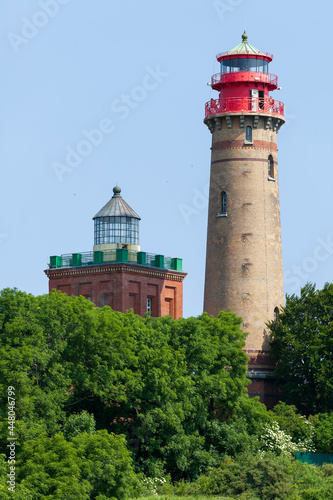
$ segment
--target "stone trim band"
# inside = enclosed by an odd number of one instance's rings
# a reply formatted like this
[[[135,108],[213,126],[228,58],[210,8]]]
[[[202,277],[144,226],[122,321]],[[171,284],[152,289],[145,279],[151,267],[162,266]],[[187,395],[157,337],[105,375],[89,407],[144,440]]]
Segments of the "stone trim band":
[[[218,141],[213,144],[212,149],[214,151],[224,149],[244,148],[259,149],[265,149],[271,151],[277,152],[277,144],[274,142],[258,140],[254,140],[252,144],[247,144],[242,140],[226,140],[222,141]]]
[[[267,158],[255,158],[247,157],[245,158],[239,157],[235,158],[227,158],[223,159],[215,160],[211,162],[211,165],[225,162],[238,161],[245,161],[250,163],[253,162],[257,161],[258,162],[266,162],[267,164]]]
[[[187,273],[183,273],[171,274],[169,271],[165,272],[158,272],[151,270],[146,269],[142,269],[126,265],[119,265],[117,266],[102,266],[98,268],[95,267],[86,269],[70,269],[65,270],[51,269],[46,270],[45,273],[48,277],[52,275],[52,278],[55,279],[63,277],[63,276],[86,275],[105,272],[113,272],[117,271],[120,272],[125,271],[137,274],[144,274],[150,276],[162,277],[166,280],[177,281],[183,281]]]

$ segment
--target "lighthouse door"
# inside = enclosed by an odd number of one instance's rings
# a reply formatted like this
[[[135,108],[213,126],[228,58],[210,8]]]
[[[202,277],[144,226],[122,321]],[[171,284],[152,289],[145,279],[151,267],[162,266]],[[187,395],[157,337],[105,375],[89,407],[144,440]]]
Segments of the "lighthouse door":
[[[256,89],[251,89],[251,110],[254,111],[258,111],[259,97],[259,91]]]

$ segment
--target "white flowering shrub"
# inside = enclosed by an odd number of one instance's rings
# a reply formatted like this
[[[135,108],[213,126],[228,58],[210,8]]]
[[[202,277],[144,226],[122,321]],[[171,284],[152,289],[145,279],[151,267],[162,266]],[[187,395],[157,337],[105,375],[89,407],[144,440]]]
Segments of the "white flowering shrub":
[[[304,423],[307,425],[308,429],[307,434],[308,434],[306,438],[297,442],[297,451],[304,453],[307,452],[315,452],[316,450],[313,442],[315,434],[315,429],[311,422],[308,421],[304,415],[299,418],[303,419]]]
[[[271,451],[279,455],[283,454],[290,455],[294,454],[296,451],[305,452],[310,452],[315,451],[313,440],[314,428],[310,423],[312,430],[309,426],[309,436],[305,439],[296,443],[292,441],[292,437],[281,429],[275,420],[272,424],[264,427],[261,438],[262,443],[261,454],[263,454],[267,451]]]
[[[147,477],[142,480],[143,491],[144,489],[143,494],[148,495],[157,495],[158,493],[158,488],[162,486],[162,485],[166,483],[166,479],[164,478],[156,478],[158,477],[153,478]]]

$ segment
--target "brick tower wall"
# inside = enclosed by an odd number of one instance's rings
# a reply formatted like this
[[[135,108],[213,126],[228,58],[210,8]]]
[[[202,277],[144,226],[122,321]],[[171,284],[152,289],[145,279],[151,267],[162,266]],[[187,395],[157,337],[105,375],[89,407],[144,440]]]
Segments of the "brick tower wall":
[[[238,115],[222,116],[217,122],[212,134],[212,148],[206,264],[204,310],[213,315],[229,308],[243,318],[243,330],[249,333],[246,342],[246,349],[251,357],[268,350],[266,322],[274,318],[274,309],[284,304],[280,218],[277,152],[277,121],[268,116]],[[224,190],[227,194],[227,216],[218,216],[221,212],[221,194]],[[272,155],[274,163],[274,179],[268,179],[268,155]],[[245,142],[245,132],[247,124],[252,127],[252,145]]]

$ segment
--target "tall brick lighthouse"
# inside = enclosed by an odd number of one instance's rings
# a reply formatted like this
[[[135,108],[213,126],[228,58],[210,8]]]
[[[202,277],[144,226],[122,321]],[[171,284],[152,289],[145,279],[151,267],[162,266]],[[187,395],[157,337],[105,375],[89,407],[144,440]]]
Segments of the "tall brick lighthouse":
[[[259,51],[247,42],[248,36],[244,31],[241,43],[232,50],[216,55],[222,70],[211,78],[211,87],[220,93],[218,97],[206,103],[204,122],[212,133],[212,145],[206,262],[204,310],[213,315],[229,308],[243,318],[243,328],[248,334],[245,348],[250,358],[248,375],[252,380],[248,394],[261,396],[261,400],[270,406],[276,398],[277,390],[273,382],[273,366],[268,354],[267,322],[273,320],[284,301],[277,154],[277,133],[284,121],[284,105],[270,96],[270,92],[278,88],[278,80],[276,75],[269,73],[269,64],[274,57],[270,54]]]

